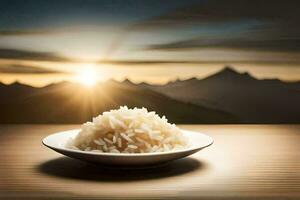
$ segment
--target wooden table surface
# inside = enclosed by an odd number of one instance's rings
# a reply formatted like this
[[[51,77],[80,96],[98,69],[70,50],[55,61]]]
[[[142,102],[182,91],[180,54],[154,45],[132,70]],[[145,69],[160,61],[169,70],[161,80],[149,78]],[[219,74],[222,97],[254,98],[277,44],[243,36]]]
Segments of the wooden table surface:
[[[240,199],[300,199],[300,125],[181,125],[182,128],[203,132],[213,137],[215,142],[212,146],[194,155],[157,168],[129,170],[121,169],[109,169],[67,158],[41,145],[42,138],[54,132],[71,129],[80,127],[76,125],[0,125],[0,146],[1,150],[0,171],[0,199],[114,199],[138,199],[142,198],[153,199]]]

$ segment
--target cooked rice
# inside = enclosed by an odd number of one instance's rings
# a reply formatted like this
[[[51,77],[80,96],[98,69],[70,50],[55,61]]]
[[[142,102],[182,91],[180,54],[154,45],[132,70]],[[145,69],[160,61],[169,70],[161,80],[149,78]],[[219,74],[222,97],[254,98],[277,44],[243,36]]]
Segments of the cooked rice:
[[[140,108],[128,109],[127,106],[122,106],[118,109],[107,112],[103,112],[103,114],[93,118],[92,122],[87,122],[82,125],[82,129],[76,137],[68,142],[67,147],[72,148],[77,150],[97,152],[124,153],[139,153],[162,152],[181,149],[187,146],[187,140],[182,134],[179,128],[176,127],[175,124],[169,124],[164,115],[162,118],[154,112],[148,112],[146,108]]]

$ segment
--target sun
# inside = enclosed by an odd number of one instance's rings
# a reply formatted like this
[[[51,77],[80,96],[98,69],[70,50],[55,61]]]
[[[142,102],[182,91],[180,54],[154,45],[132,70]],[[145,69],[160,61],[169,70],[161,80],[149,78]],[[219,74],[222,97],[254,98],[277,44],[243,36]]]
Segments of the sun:
[[[82,71],[78,73],[77,78],[76,78],[78,82],[86,86],[91,87],[95,85],[98,81],[98,78],[96,72],[93,70],[84,70],[86,71]]]

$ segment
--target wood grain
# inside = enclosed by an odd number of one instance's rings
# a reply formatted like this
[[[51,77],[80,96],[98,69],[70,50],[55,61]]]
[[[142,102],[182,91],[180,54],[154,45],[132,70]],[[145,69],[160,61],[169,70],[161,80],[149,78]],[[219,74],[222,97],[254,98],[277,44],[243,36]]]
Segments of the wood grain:
[[[130,169],[106,168],[67,158],[42,146],[41,142],[42,138],[54,132],[71,129],[80,127],[77,125],[0,125],[0,146],[1,150],[0,175],[0,199],[7,199],[118,199],[122,198],[127,199],[206,199],[300,199],[300,125],[183,125],[182,128],[204,132],[215,139],[215,143],[210,147],[192,156],[157,168],[139,169]]]

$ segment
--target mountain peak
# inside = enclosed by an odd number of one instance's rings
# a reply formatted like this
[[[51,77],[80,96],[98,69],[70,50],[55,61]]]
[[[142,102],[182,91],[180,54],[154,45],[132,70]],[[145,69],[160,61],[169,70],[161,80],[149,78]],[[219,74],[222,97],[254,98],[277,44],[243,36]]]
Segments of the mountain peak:
[[[18,81],[16,81],[10,84],[9,85],[9,86],[18,87],[25,87],[29,86]]]
[[[223,69],[216,73],[206,78],[206,79],[214,77],[217,78],[235,79],[244,80],[255,79],[247,72],[243,72],[243,73],[236,71],[233,67],[227,66],[226,65]]]
[[[219,73],[234,74],[241,74],[235,70],[235,69],[230,66],[226,66],[220,71],[219,72]]]
[[[13,82],[9,85],[24,85],[21,83],[17,80]]]
[[[126,78],[120,83],[126,84],[130,84],[130,85],[134,83],[130,82],[132,81],[127,78]]]
[[[138,84],[133,83],[130,79],[126,78],[124,80],[119,82],[118,80],[117,83],[120,84],[121,82],[122,85],[131,86],[135,86]]]

